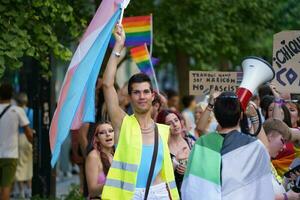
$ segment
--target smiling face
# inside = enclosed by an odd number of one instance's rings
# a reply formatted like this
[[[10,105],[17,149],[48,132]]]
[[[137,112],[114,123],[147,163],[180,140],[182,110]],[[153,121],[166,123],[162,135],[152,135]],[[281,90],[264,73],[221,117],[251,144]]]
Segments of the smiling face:
[[[166,116],[165,123],[170,126],[171,134],[176,135],[180,135],[182,132],[182,125],[180,119],[178,119],[178,118],[174,113],[170,113]]]
[[[104,148],[109,148],[113,147],[114,143],[114,131],[111,125],[107,123],[105,123],[97,126],[95,136],[95,141],[99,144]]]
[[[150,84],[147,82],[144,82],[140,83],[133,83],[131,86],[132,92],[131,90],[130,98],[134,112],[138,114],[144,114],[150,111],[151,111],[152,104],[153,98],[154,100],[154,95],[150,88]]]

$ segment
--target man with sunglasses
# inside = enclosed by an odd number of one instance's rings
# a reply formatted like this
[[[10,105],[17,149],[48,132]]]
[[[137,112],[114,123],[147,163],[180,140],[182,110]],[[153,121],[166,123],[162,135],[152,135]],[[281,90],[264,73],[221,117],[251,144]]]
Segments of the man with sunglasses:
[[[102,199],[131,199],[135,200],[144,199],[149,199],[156,200],[179,199],[179,197],[175,182],[172,163],[168,146],[169,127],[164,125],[156,124],[151,117],[152,109],[152,102],[154,99],[154,95],[150,79],[147,75],[140,73],[133,75],[128,82],[128,93],[134,114],[129,116],[120,108],[117,94],[114,85],[114,81],[118,63],[120,62],[120,57],[125,41],[125,35],[122,26],[117,25],[114,34],[116,42],[103,76],[103,88],[106,105],[115,133],[115,139],[117,146],[113,161],[106,180],[102,195]]]
[[[274,193],[272,185],[272,180],[269,155],[263,144],[255,138],[247,134],[241,132],[239,124],[242,117],[242,110],[238,97],[232,92],[222,92],[215,100],[214,106],[210,103],[207,109],[213,110],[216,119],[219,125],[218,131],[206,135],[199,138],[193,148],[190,154],[188,166],[185,175],[181,190],[183,200],[205,199],[206,200],[255,200],[274,199]]]

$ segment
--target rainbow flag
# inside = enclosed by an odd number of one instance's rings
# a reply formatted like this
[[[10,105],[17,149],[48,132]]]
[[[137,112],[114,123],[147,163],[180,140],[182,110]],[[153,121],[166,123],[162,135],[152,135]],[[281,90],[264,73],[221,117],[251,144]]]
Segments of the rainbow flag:
[[[60,154],[61,146],[71,130],[78,129],[83,122],[93,122],[95,119],[95,86],[102,62],[112,34],[111,34],[116,23],[120,16],[122,7],[127,0],[103,0],[82,38],[74,54],[65,76],[54,115],[52,119],[49,133],[50,147],[52,154],[51,165],[54,166]]]
[[[152,15],[148,15],[150,16],[143,16],[127,17],[123,19],[122,23],[126,36],[125,46],[129,47],[142,45],[145,43],[151,46],[152,44]],[[110,47],[113,47],[115,41],[114,37],[112,37],[110,43]]]
[[[147,46],[146,44],[142,45],[137,47],[131,48],[130,52],[133,60],[137,65],[139,69],[141,72],[146,74],[150,76],[153,76],[154,72],[153,66],[152,65],[152,61],[150,60],[150,56],[148,51]]]

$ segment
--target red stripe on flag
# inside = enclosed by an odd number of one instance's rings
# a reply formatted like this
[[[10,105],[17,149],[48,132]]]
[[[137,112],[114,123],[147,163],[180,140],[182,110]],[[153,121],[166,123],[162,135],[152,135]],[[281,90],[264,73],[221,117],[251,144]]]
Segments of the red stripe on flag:
[[[150,15],[148,16],[141,16],[127,17],[123,19],[122,23],[132,22],[143,21],[150,21],[151,17]]]

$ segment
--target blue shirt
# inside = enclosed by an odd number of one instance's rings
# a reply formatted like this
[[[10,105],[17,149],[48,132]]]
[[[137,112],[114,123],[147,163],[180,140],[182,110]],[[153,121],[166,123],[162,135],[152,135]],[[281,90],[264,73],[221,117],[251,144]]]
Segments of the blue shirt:
[[[154,147],[154,144],[150,144],[152,145],[143,145],[142,148],[142,155],[140,164],[137,176],[137,179],[136,188],[146,188],[147,182],[148,177],[150,169],[152,159]],[[163,158],[164,160],[163,144],[161,138],[159,138],[158,152],[157,155],[156,162],[152,179],[151,185],[152,185],[155,179],[161,170],[162,168]]]
[[[29,121],[30,122],[29,127],[32,128],[33,128],[33,110],[30,108],[26,107],[25,109],[24,107],[24,110]],[[24,130],[23,128],[19,128],[19,132],[20,134],[24,134]]]

